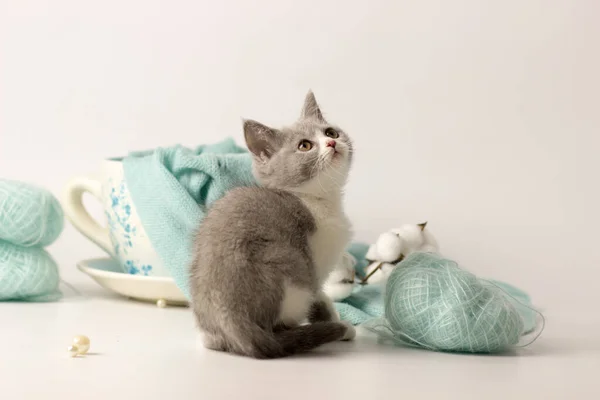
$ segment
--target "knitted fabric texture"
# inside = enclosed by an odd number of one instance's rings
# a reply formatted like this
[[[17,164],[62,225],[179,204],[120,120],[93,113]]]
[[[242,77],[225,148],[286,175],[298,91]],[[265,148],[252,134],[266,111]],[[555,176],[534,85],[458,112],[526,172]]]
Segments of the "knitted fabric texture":
[[[222,197],[226,192],[236,187],[255,185],[256,183],[251,171],[251,158],[246,150],[236,145],[233,139],[229,138],[221,142],[209,145],[203,145],[193,149],[178,146],[134,153],[123,159],[125,179],[135,207],[153,247],[185,296],[190,299],[188,270],[193,236],[211,204]]]
[[[62,209],[59,203],[51,193],[44,189],[22,182],[0,179],[0,240],[27,247],[34,246],[46,247],[55,241],[62,231],[64,218]]]
[[[58,289],[59,281],[58,267],[53,259],[42,247],[53,243],[60,234],[63,228],[63,211],[55,197],[47,190],[22,182],[0,179],[0,301],[6,300],[25,301],[54,301],[62,296]]]
[[[368,285],[364,286],[358,286],[352,294],[347,298],[340,302],[336,302],[335,306],[342,320],[346,320],[354,325],[359,325],[375,318],[381,317],[385,312],[383,297],[382,295],[383,291],[379,285]]]
[[[52,301],[59,299],[61,294],[58,288],[60,279],[57,265],[50,255],[43,249],[38,247],[22,247],[6,242],[0,242],[0,301],[8,300],[37,302]]]

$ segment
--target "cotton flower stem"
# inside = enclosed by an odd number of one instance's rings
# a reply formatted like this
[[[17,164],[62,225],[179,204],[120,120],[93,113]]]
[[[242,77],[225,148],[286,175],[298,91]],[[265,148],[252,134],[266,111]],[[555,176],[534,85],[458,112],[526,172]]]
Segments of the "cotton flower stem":
[[[376,272],[382,268],[383,262],[379,262],[376,268],[373,269],[361,282],[362,285],[366,284],[369,278]],[[374,264],[369,264],[372,265]]]

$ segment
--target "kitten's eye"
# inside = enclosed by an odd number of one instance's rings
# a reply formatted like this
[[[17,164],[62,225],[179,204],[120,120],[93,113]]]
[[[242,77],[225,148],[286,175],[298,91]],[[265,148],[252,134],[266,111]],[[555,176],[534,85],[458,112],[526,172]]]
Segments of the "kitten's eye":
[[[302,140],[298,146],[298,148],[299,150],[304,152],[308,151],[312,149],[313,145],[310,141],[306,140]]]
[[[330,138],[336,139],[339,138],[339,133],[335,130],[332,128],[327,128],[325,131],[325,135]]]

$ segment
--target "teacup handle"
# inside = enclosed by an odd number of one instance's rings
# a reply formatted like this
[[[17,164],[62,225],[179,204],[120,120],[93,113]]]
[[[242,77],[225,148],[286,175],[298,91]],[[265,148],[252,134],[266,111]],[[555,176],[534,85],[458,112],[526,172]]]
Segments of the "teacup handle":
[[[114,253],[110,239],[108,229],[100,225],[97,221],[93,219],[85,208],[82,199],[84,193],[87,192],[102,202],[102,185],[100,181],[94,178],[81,176],[83,177],[76,177],[69,181],[64,190],[63,197],[63,206],[65,214],[75,228],[110,255],[114,257]]]

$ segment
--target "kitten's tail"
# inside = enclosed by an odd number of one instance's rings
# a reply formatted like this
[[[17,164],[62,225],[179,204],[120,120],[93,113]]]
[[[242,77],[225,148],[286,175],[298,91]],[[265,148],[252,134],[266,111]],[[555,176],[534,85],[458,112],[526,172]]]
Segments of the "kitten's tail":
[[[266,331],[257,326],[250,329],[246,329],[242,332],[243,338],[240,342],[245,343],[240,349],[243,354],[251,357],[263,359],[279,358],[295,354],[307,352],[327,343],[335,341],[353,339],[355,335],[355,331],[352,325],[342,322],[316,322],[314,323],[295,327],[273,332]]]

